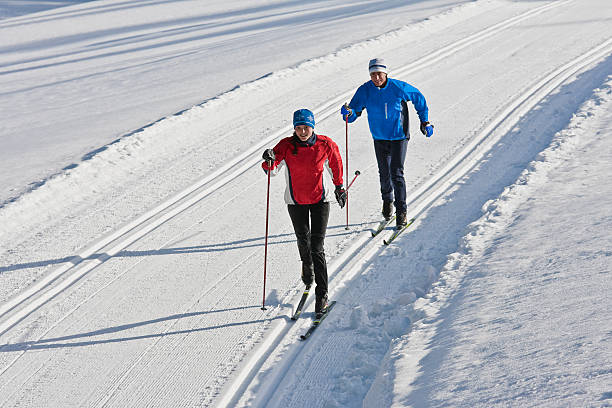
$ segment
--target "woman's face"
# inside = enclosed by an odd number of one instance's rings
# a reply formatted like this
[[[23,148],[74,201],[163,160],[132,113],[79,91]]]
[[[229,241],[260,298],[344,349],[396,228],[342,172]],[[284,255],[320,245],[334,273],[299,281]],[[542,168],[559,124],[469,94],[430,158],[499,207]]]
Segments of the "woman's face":
[[[313,128],[307,125],[298,125],[296,126],[295,126],[294,130],[297,136],[301,141],[305,141],[309,139],[312,136],[313,132]]]

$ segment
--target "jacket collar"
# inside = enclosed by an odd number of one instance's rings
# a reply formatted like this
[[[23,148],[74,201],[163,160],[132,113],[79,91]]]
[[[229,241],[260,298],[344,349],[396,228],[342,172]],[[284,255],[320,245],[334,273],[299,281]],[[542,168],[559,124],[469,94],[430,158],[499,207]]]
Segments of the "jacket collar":
[[[370,83],[374,88],[375,88],[380,90],[385,89],[388,87],[390,80],[390,79],[388,76],[386,80],[384,83],[381,87],[376,86],[371,80]]]
[[[308,139],[305,141],[301,141],[294,132],[293,136],[293,140],[296,145],[305,147],[309,147],[313,146],[316,142],[317,138],[317,135],[313,132],[312,136]]]

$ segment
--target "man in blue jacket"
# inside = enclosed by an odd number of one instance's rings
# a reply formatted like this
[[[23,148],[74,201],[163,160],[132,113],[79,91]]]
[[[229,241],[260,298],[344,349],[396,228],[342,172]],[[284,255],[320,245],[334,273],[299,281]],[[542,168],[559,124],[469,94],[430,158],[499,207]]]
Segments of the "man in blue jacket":
[[[368,120],[370,131],[374,140],[374,146],[378,164],[381,192],[383,203],[383,215],[387,220],[391,218],[394,204],[396,209],[396,224],[399,229],[407,224],[406,187],[403,170],[409,136],[408,100],[412,103],[420,120],[420,130],[427,138],[433,135],[433,126],[428,121],[428,109],[425,98],[420,91],[408,83],[387,77],[388,71],[387,66],[382,58],[376,58],[369,61],[370,80],[359,87],[350,102],[341,107],[342,118],[352,124],[362,113],[365,108],[368,112]]]

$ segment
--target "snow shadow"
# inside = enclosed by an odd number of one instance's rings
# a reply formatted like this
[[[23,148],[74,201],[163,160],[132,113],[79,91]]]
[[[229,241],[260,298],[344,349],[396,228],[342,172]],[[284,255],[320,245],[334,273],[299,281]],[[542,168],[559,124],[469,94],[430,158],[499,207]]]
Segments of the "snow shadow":
[[[45,260],[26,262],[12,265],[0,266],[0,274],[12,271],[35,268],[42,268],[54,265],[58,265],[69,262],[76,265],[84,261],[97,259],[103,262],[111,258],[124,257],[141,257],[167,255],[177,255],[207,253],[223,252],[249,248],[264,247],[264,236],[239,240],[203,245],[169,247],[165,248],[146,250],[124,250],[119,252],[115,255],[111,256],[106,253],[95,253],[88,257],[84,258],[77,255]],[[365,228],[369,223],[348,224],[351,230],[345,230],[345,225],[338,225],[328,227],[328,233],[326,237],[332,237],[343,236],[352,234],[355,228]],[[269,246],[283,245],[297,242],[292,231],[291,233],[269,235]],[[335,230],[340,230],[337,232],[330,232]]]
[[[260,305],[247,306],[199,312],[177,314],[155,319],[112,327],[88,332],[65,336],[34,341],[29,341],[20,343],[0,345],[0,352],[8,352],[38,350],[80,347],[124,342],[129,341],[142,340],[207,331],[239,326],[269,322],[280,319],[284,319],[288,320],[288,316],[278,316],[266,319],[261,319],[228,323],[219,325],[204,327],[196,327],[191,329],[171,331],[162,331],[162,332],[131,336],[108,338],[97,340],[91,339],[98,336],[107,336],[118,333],[124,332],[141,327],[162,323],[168,321],[195,318],[215,313],[219,313],[250,309],[260,308]],[[197,325],[198,321],[193,324]]]
[[[44,0],[46,1],[38,0],[7,0],[0,2],[0,20],[8,18],[12,18],[54,9],[72,5],[90,2],[95,0]]]
[[[424,240],[437,244],[438,249],[432,246],[420,247],[430,254],[428,261],[439,271],[447,261],[447,255],[461,250],[459,240],[465,235],[467,227],[482,216],[482,209],[488,201],[498,198],[506,187],[516,183],[519,177],[532,161],[538,160],[538,155],[550,145],[556,133],[565,129],[580,106],[592,97],[593,90],[605,83],[612,63],[611,56],[592,69],[577,76],[574,82],[561,86],[558,91],[546,98],[517,123],[491,150],[479,165],[466,177],[458,182],[456,191],[446,197],[445,203],[428,210],[427,217],[420,227],[411,234],[405,248],[412,253]],[[438,377],[442,362],[449,360],[448,350],[438,345],[448,342],[448,338],[459,338],[459,334],[451,328],[461,326],[455,324],[456,317],[454,311],[465,300],[466,282],[479,277],[479,273],[466,275],[462,284],[452,296],[437,318],[439,326],[428,348],[429,352],[420,362],[420,376],[411,384],[415,390],[401,403],[416,406],[438,406],[445,401],[436,400],[437,384],[446,380]]]
[[[144,24],[124,25],[120,27],[75,34],[22,43],[0,48],[0,53],[4,54],[27,51],[43,51],[59,44],[77,43],[112,36],[113,40],[94,42],[72,51],[13,61],[0,66],[4,68],[60,58],[65,60],[60,62],[45,63],[29,67],[5,70],[1,74],[10,74],[93,60],[155,49],[224,37],[259,32],[267,30],[314,24],[332,23],[375,12],[380,9],[382,3],[388,3],[384,7],[400,8],[406,5],[398,1],[379,0],[365,3],[359,7],[349,4],[329,9],[324,8],[305,11],[301,13],[287,13],[283,11],[267,13],[262,17],[258,13],[275,9],[278,7],[267,6],[243,9],[233,12],[205,14]],[[241,15],[245,17],[227,22],[226,18]],[[95,55],[90,55],[92,50],[107,50]],[[71,13],[70,18],[88,13]],[[110,51],[113,47],[121,47],[120,50]],[[190,32],[195,35],[186,37]],[[133,5],[130,7],[140,7],[140,5]],[[275,18],[271,23],[270,17]]]
[[[9,0],[1,3],[0,8],[0,19],[13,17],[26,16],[19,21],[20,26],[38,22],[58,20],[102,13],[112,11],[117,11],[154,5],[175,2],[187,2],[191,0],[152,0],[148,1],[138,0],[129,0],[122,2],[106,3],[93,0],[49,0],[45,1],[35,0]],[[90,2],[95,2],[94,5],[81,9],[66,9],[66,7]],[[44,16],[32,16],[30,21],[27,20],[28,14],[47,11]],[[58,11],[49,11],[56,9]]]

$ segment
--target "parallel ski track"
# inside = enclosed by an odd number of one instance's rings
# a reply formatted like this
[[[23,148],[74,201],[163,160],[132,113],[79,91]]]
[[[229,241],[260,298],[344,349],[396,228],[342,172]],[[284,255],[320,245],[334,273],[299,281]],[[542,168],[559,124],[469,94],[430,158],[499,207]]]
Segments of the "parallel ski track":
[[[207,197],[260,163],[259,151],[291,130],[291,126],[285,126],[242,153],[203,179],[113,232],[92,243],[61,267],[51,272],[35,284],[0,306],[0,335],[4,334],[32,313],[71,286],[89,272],[159,226]],[[518,23],[546,11],[566,4],[575,0],[566,0],[543,5],[494,25],[441,48],[429,54],[427,61],[408,64],[394,72],[398,78],[439,62],[443,59]],[[218,402],[222,406],[236,402],[254,376],[256,370],[274,350],[289,329],[277,326],[269,335],[239,373],[231,388],[237,392],[224,393],[227,397]],[[431,201],[423,198],[443,194],[440,184],[445,181],[452,184],[462,161],[476,150],[486,137],[487,129],[497,127],[497,123],[490,126],[468,146],[468,151],[459,155],[440,172],[440,176],[432,179],[409,198],[413,202],[424,201],[413,216],[421,213]],[[315,109],[315,114],[323,120],[337,113],[337,105],[353,94],[351,89]],[[346,269],[353,254],[364,249],[366,239],[358,240],[336,260],[334,270]],[[518,104],[505,115],[500,115],[500,123],[517,108]],[[4,372],[18,360],[19,356],[1,371]],[[343,274],[342,279],[349,279],[348,274]],[[606,49],[610,45],[606,43],[601,46]],[[577,60],[567,65],[576,65]],[[547,83],[543,80],[542,88]]]
[[[612,54],[612,38],[550,73],[528,89],[501,112],[457,155],[448,163],[431,179],[408,197],[408,207],[413,210],[407,216],[416,217],[422,214],[444,195],[462,178],[478,165],[488,151],[524,116],[552,92],[577,73],[598,61]],[[256,384],[256,401],[249,401],[249,406],[260,407],[275,406],[273,400],[282,382],[301,353],[316,345],[299,343],[288,346],[283,341],[290,334],[297,338],[298,332],[302,327],[280,322],[277,326],[271,329],[264,343],[251,357],[233,383],[227,386],[217,406],[223,407],[236,405],[249,388],[256,375],[268,358],[276,354],[284,354],[272,371],[267,373],[265,384]],[[330,275],[335,287],[340,287],[361,272],[373,258],[385,250],[378,239],[372,239],[368,230],[330,267]],[[357,252],[361,254],[356,258],[350,257]]]
[[[291,131],[291,126],[284,127],[228,162],[206,177],[101,239],[92,243],[61,267],[48,274],[38,282],[0,306],[0,336],[6,332],[30,314],[73,284],[89,272],[159,226],[208,196],[260,163],[259,153],[262,148]],[[427,61],[409,64],[395,71],[396,76],[406,75],[434,64],[474,43],[485,39],[526,19],[574,0],[567,0],[544,5],[494,25],[439,49],[428,55]],[[337,113],[337,105],[351,95],[354,90],[349,90],[315,109],[314,113],[323,120]]]

